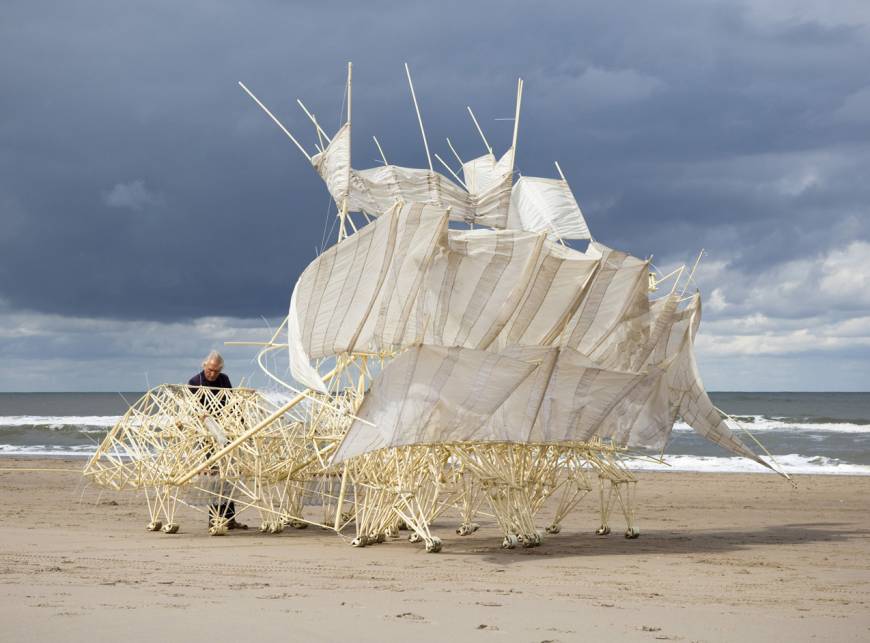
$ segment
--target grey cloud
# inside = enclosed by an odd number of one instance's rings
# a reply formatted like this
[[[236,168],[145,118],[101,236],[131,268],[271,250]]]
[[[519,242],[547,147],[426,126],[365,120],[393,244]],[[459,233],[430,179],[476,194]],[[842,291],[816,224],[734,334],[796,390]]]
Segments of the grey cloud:
[[[162,196],[147,189],[143,180],[137,179],[126,183],[117,183],[108,191],[103,193],[102,198],[104,203],[110,207],[140,211],[149,206],[153,206],[160,205],[163,201]]]
[[[526,79],[517,164],[522,174],[551,176],[559,159],[598,240],[643,256],[687,260],[700,246],[729,265],[734,282],[757,273],[772,274],[797,256],[821,256],[870,237],[870,189],[861,169],[870,165],[870,121],[861,118],[870,48],[866,3],[759,2],[662,3],[422,3],[185,3],[154,2],[126,5],[85,2],[60,5],[48,14],[31,2],[6,2],[0,30],[0,223],[0,294],[14,310],[67,317],[185,324],[204,316],[250,319],[283,315],[294,280],[314,255],[334,219],[326,193],[307,162],[234,83],[244,80],[312,151],[316,136],[293,100],[300,96],[330,131],[340,122],[346,60],[354,60],[354,161],[359,167],[376,164],[375,133],[393,163],[422,166],[426,161],[400,63],[410,62],[432,150],[450,158],[443,138],[449,135],[463,157],[479,155],[483,147],[464,110],[471,104],[496,149],[509,146],[512,114],[517,75]]]

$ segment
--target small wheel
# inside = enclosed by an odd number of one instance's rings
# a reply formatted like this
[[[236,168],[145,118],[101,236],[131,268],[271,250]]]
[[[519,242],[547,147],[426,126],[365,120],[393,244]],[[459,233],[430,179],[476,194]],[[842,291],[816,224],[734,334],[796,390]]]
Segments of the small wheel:
[[[546,533],[555,535],[556,534],[560,533],[561,529],[561,525],[555,523],[545,528]]]
[[[209,534],[212,536],[223,536],[227,534],[228,530],[227,525],[219,525],[217,526],[213,526],[209,528]]]
[[[366,546],[367,542],[366,538],[362,536],[354,538],[351,542],[352,547],[362,547]]]
[[[162,522],[160,521],[152,521],[146,526],[146,530],[151,531],[159,531],[162,527]]]
[[[278,534],[284,531],[284,524],[280,521],[275,521],[270,525],[269,533],[274,534]]]
[[[610,526],[603,525],[595,531],[595,534],[601,536],[605,536],[610,534],[612,530],[608,527]]]
[[[388,527],[385,531],[385,536],[391,539],[395,539],[399,537],[399,531],[397,527]]]
[[[519,543],[519,539],[515,534],[510,534],[505,536],[502,544],[502,548],[507,549],[514,549]]]
[[[464,536],[468,535],[467,525],[463,524],[458,527],[455,529],[457,535]]]
[[[385,542],[386,538],[384,533],[380,532],[382,533],[371,534],[369,537],[370,542],[378,544]]]
[[[162,527],[163,533],[170,534],[176,534],[179,530],[179,524],[175,523],[169,523]]]
[[[289,526],[295,529],[304,529],[308,527],[308,523],[294,519],[289,522]]]
[[[639,537],[640,533],[638,528],[634,527],[629,527],[625,533],[625,539],[635,539]]]
[[[417,533],[413,532],[409,535],[408,539],[410,543],[417,543],[421,541],[422,540],[421,536]]]
[[[442,547],[442,542],[438,537],[434,537],[430,540],[426,542],[426,553],[437,553],[441,551]]]

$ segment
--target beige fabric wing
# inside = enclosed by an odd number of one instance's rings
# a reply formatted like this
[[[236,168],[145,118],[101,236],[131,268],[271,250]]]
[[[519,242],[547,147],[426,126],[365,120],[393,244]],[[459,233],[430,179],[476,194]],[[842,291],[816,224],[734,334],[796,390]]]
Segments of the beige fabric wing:
[[[350,123],[345,123],[334,136],[324,151],[313,156],[311,162],[315,169],[324,181],[330,193],[339,206],[348,195],[350,190],[350,175],[351,171],[350,152]]]
[[[670,430],[667,396],[661,370],[641,375],[603,370],[571,349],[516,347],[499,353],[454,347],[421,346],[408,350],[390,362],[378,376],[357,415],[371,424],[355,421],[335,455],[334,463],[383,448],[410,445],[468,442],[572,442],[597,438],[612,439],[621,446],[640,446],[639,442],[657,441]]]
[[[566,325],[578,308],[589,284],[599,265],[599,261],[565,246],[547,241],[543,246],[532,272],[532,277],[512,316],[498,337],[494,347],[500,350],[510,345],[533,346],[550,346],[557,342]]]
[[[472,194],[482,194],[497,186],[501,186],[511,178],[513,166],[513,148],[511,148],[497,161],[494,155],[490,153],[474,159],[463,164],[463,179],[468,192]]]
[[[589,285],[582,302],[573,317],[567,324],[560,343],[588,356],[607,350],[608,342],[614,339],[613,334],[619,325],[631,320],[632,310],[642,315],[644,307],[648,307],[646,288],[648,263],[621,252],[593,243],[587,253],[593,256],[600,254],[600,266]]]
[[[512,190],[507,223],[507,227],[538,232],[546,232],[551,240],[564,239],[591,239],[590,233],[580,208],[567,182],[560,179],[552,179],[524,176],[517,181]]]
[[[535,364],[486,351],[477,351],[455,347],[422,346],[407,350],[389,363],[377,377],[356,415],[375,426],[355,421],[336,452],[332,462],[338,462],[382,448],[414,444],[432,444],[466,440],[475,435],[517,386],[535,370]]]
[[[671,405],[687,424],[702,436],[731,452],[755,461],[771,470],[777,470],[757,455],[738,438],[730,424],[715,408],[704,388],[694,355],[693,340],[700,321],[700,296],[696,295],[684,312],[684,319],[680,327],[682,335],[676,357],[668,369],[667,375]]]
[[[447,235],[447,246],[434,256],[426,281],[426,290],[431,314],[424,340],[426,344],[442,346],[461,346],[484,349],[493,343],[510,319],[533,276],[533,271],[544,242],[543,235],[511,230],[482,230],[464,231],[450,230]]]
[[[362,170],[352,169],[350,155],[350,124],[345,124],[335,135],[325,150],[313,156],[311,161],[339,208],[346,202],[348,211],[380,216],[389,211],[396,202],[431,204],[451,209],[450,219],[505,229],[510,203],[511,178],[508,153],[493,168],[493,172],[502,173],[496,181],[487,181],[486,187],[471,194],[439,172],[426,169],[408,168],[390,165]]]
[[[323,253],[302,273],[293,291],[288,322],[288,337],[291,373],[297,381],[321,391],[324,385],[311,366],[311,360],[354,350],[377,350],[419,340],[423,329],[423,319],[417,307],[423,273],[446,226],[447,212],[437,207],[414,204],[401,207],[397,205],[385,215]]]

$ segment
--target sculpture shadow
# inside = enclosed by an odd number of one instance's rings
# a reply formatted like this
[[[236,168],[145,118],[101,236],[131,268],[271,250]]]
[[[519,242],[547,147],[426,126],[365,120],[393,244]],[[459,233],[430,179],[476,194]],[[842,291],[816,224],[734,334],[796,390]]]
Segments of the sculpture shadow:
[[[452,538],[445,542],[444,551],[454,555],[478,556],[489,562],[501,566],[524,562],[530,558],[550,558],[620,556],[680,556],[690,554],[717,554],[741,551],[762,546],[798,545],[822,542],[829,543],[843,543],[870,536],[870,529],[855,529],[851,523],[794,523],[751,530],[695,530],[675,531],[671,529],[655,529],[643,531],[639,539],[628,540],[616,530],[608,536],[597,536],[592,533],[568,532],[545,537],[544,543],[538,547],[507,550],[501,548],[499,542],[487,534],[474,542],[474,536],[463,538]]]

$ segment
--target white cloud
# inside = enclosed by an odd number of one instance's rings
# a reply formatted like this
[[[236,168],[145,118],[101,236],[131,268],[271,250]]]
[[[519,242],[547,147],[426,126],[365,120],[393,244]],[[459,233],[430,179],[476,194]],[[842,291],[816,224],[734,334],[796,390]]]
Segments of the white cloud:
[[[695,344],[701,364],[715,364],[713,387],[725,390],[769,390],[798,389],[862,390],[867,388],[867,379],[851,380],[835,365],[850,363],[849,374],[870,372],[870,362],[861,366],[860,357],[870,352],[870,241],[855,240],[813,256],[802,256],[750,275],[740,269],[740,260],[703,259],[694,278],[702,293],[704,317]],[[779,359],[776,366],[793,370],[788,375],[769,370],[774,358]],[[664,262],[657,267],[665,273],[677,266]]]
[[[838,332],[835,323],[820,326],[803,328],[791,331],[774,330],[758,334],[711,334],[708,329],[697,337],[696,347],[699,353],[714,356],[745,356],[786,355],[811,352],[827,352],[839,350],[865,348],[870,347],[870,324],[867,324],[861,335],[843,335]]]
[[[130,321],[75,317],[6,310],[0,300],[0,358],[6,367],[0,370],[0,390],[13,391],[90,390],[144,390],[146,386],[166,382],[184,382],[199,369],[202,358],[212,349],[221,351],[226,360],[228,372],[236,385],[242,378],[259,386],[267,383],[253,359],[258,348],[224,346],[225,341],[236,340],[266,341],[279,321],[271,320],[270,327],[261,319],[242,319],[219,317],[204,317],[185,322]],[[273,369],[283,376],[287,365],[286,352],[275,351]]]
[[[138,179],[125,183],[118,183],[102,195],[103,202],[110,207],[140,211],[149,206],[161,205],[163,201],[162,196],[147,189],[143,179]]]

